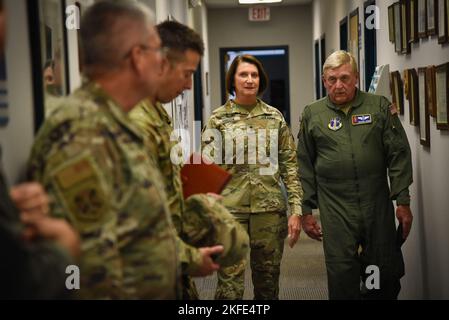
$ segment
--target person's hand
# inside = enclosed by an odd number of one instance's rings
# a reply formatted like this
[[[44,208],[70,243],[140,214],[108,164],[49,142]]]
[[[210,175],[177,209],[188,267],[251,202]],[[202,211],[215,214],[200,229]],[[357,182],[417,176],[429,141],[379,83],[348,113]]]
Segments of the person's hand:
[[[402,224],[403,233],[402,235],[404,240],[406,240],[408,236],[411,229],[413,218],[413,216],[409,206],[407,205],[398,205],[396,211],[396,216],[400,224]]]
[[[14,187],[10,190],[10,196],[15,205],[20,212],[20,217],[22,221],[31,221],[42,218],[48,215],[49,209],[49,199],[42,186],[38,183],[33,182],[31,183],[25,183],[18,185]]]
[[[313,214],[304,214],[302,217],[301,221],[302,223],[302,227],[304,231],[309,237],[318,241],[322,241],[322,234],[321,229],[316,220],[312,215]]]
[[[68,222],[62,219],[58,219],[49,217],[41,217],[43,218],[26,221],[28,227],[24,231],[23,236],[25,240],[30,241],[38,237],[48,240],[52,240],[58,243],[70,252],[71,255],[75,257],[79,255],[80,249],[80,243],[79,236],[69,224]]]
[[[215,263],[214,260],[214,256],[222,253],[224,249],[225,248],[221,245],[216,245],[218,246],[198,248],[202,257],[202,265],[191,275],[193,276],[197,276],[201,277],[210,275],[214,272],[218,270],[220,268],[219,264]]]
[[[288,224],[288,236],[289,240],[288,241],[290,248],[294,248],[293,247],[296,243],[299,237],[301,229],[301,217],[297,215],[292,215],[289,217]]]

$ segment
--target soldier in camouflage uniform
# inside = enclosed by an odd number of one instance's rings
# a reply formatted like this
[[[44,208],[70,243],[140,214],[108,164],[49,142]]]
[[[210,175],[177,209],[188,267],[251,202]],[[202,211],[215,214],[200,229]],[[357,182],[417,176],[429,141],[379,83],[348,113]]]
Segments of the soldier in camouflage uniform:
[[[300,176],[304,191],[302,224],[304,231],[313,239],[320,240],[323,236],[330,299],[396,299],[400,289],[400,279],[405,272],[400,246],[409,234],[413,218],[410,208],[409,186],[412,182],[412,172],[411,153],[405,132],[398,117],[396,108],[384,97],[365,93],[357,89],[358,73],[354,56],[344,51],[337,51],[328,57],[323,67],[323,80],[328,96],[306,107],[303,114],[299,137],[298,158],[301,169]],[[361,280],[365,280],[370,273],[366,267],[371,265],[379,268],[379,287],[369,290]],[[395,229],[394,209],[392,200],[396,200],[397,206],[396,215],[404,231],[397,233]],[[323,232],[312,215],[312,209],[319,208]]]
[[[230,100],[223,106],[214,111],[203,133],[203,153],[208,154],[225,169],[232,174],[232,179],[222,193],[224,198],[223,203],[249,232],[251,253],[250,260],[251,265],[255,299],[278,299],[280,266],[285,238],[288,232],[290,239],[290,246],[294,245],[298,238],[300,230],[300,205],[302,193],[297,173],[296,149],[293,137],[280,111],[257,98],[266,88],[268,80],[260,62],[252,56],[246,55],[235,58],[226,76],[227,92],[236,96],[235,100]],[[219,281],[216,296],[221,297],[242,298],[244,289],[244,266],[235,265],[219,271]],[[287,225],[287,205],[281,187],[282,180],[287,190],[291,216]],[[261,161],[266,150],[270,150],[270,159],[266,162]],[[257,148],[249,141],[258,142]],[[214,134],[214,130],[219,130],[219,135]],[[257,153],[257,162],[254,160]],[[270,143],[266,140],[270,137]]]
[[[39,132],[33,148],[30,163],[30,172],[33,178],[42,182],[54,200],[52,204],[52,213],[71,222],[79,232],[82,240],[82,251],[80,260],[81,288],[78,293],[80,298],[147,298],[172,299],[177,297],[180,265],[177,256],[177,238],[166,202],[166,198],[161,177],[152,158],[146,151],[146,139],[128,117],[127,112],[142,99],[154,94],[154,85],[161,63],[160,40],[154,27],[152,13],[140,3],[129,1],[102,1],[95,4],[86,11],[82,21],[81,35],[84,60],[84,69],[89,80],[64,101],[46,121]]]
[[[165,182],[169,206],[176,229],[181,238],[187,243],[196,247],[209,246],[219,243],[225,244],[226,253],[220,256],[220,264],[245,259],[248,246],[247,236],[245,232],[224,207],[215,200],[205,195],[191,197],[184,203],[180,172],[181,166],[174,164],[171,160],[171,151],[178,141],[171,141],[171,134],[173,133],[172,120],[163,107],[161,103],[166,103],[174,99],[184,90],[190,90],[192,85],[192,76],[198,65],[204,50],[203,42],[198,34],[188,27],[175,21],[166,21],[157,26],[163,47],[168,48],[167,57],[164,61],[163,71],[154,102],[148,99],[142,102],[130,113],[130,117],[142,128],[148,138],[150,152],[156,159]],[[184,274],[183,285],[183,299],[198,299],[198,294],[193,281],[188,275],[194,274],[196,266],[195,255],[189,253],[190,247],[188,252],[181,254]],[[228,241],[224,235],[236,241]],[[229,252],[231,246],[234,253]]]

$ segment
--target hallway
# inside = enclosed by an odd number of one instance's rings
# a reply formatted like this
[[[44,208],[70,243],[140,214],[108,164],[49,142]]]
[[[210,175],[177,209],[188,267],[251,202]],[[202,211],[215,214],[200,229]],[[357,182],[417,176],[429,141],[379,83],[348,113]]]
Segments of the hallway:
[[[280,289],[279,299],[283,300],[327,300],[327,280],[322,243],[316,241],[311,239],[303,232],[301,232],[300,239],[294,248],[290,249],[285,241],[284,254],[281,266]],[[201,299],[213,300],[216,284],[216,276],[214,275],[208,277],[195,279]],[[248,266],[246,271],[245,280],[245,288],[244,299],[248,300],[253,298],[253,286],[251,280],[251,272]]]

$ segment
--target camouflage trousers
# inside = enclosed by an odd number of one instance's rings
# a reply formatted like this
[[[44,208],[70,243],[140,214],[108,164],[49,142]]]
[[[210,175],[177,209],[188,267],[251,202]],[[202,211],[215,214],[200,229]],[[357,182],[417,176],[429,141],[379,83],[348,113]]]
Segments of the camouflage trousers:
[[[234,214],[236,218],[248,232],[250,240],[250,263],[254,288],[254,299],[259,300],[277,300],[279,293],[279,284],[280,266],[283,253],[284,244],[284,240],[288,233],[286,212],[265,212],[263,213],[246,213],[242,214],[238,213]],[[243,263],[220,269],[217,273],[218,281],[215,299],[242,299],[244,291],[244,279],[246,263]]]

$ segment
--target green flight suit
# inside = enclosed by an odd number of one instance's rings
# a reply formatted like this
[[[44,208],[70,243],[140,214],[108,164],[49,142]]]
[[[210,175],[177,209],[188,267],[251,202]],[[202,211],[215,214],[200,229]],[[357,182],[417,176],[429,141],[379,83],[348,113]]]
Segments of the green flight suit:
[[[51,212],[54,216],[66,218],[80,234],[82,250],[80,260],[81,288],[78,293],[79,298],[102,299],[175,299],[179,294],[180,265],[177,256],[177,241],[176,234],[166,202],[165,187],[153,158],[147,153],[146,140],[121,107],[94,82],[87,82],[61,103],[45,122],[38,134],[34,144],[29,165],[29,173],[35,180],[40,181],[53,199]]]
[[[226,170],[232,174],[232,178],[223,191],[223,203],[236,217],[249,233],[251,253],[250,260],[255,299],[278,299],[280,266],[284,245],[284,240],[288,232],[286,211],[288,202],[291,214],[301,214],[300,206],[302,193],[297,172],[296,148],[292,134],[280,111],[258,99],[256,104],[250,111],[230,100],[223,106],[214,111],[203,132],[203,152],[211,157]],[[239,299],[243,298],[245,267],[237,265],[219,271],[216,298],[230,298]],[[285,199],[281,186],[284,182],[289,199]],[[249,141],[255,142],[258,148],[251,148]],[[216,137],[210,129],[216,129],[220,134]],[[268,162],[262,159],[266,154],[270,157]],[[244,161],[240,163],[239,156]]]
[[[399,279],[404,275],[404,266],[400,245],[396,240],[395,217],[392,199],[399,205],[409,204],[410,200],[408,187],[412,182],[412,172],[411,153],[407,138],[396,111],[386,98],[358,91],[347,114],[342,111],[326,97],[306,107],[303,113],[299,135],[298,158],[300,168],[300,177],[304,193],[302,208],[304,214],[312,213],[312,209],[319,208],[323,232],[324,248],[328,278],[329,294],[330,299],[348,299],[373,298],[396,299],[400,289]],[[360,280],[364,281],[367,276],[371,274],[366,272],[369,265],[378,266],[380,273],[380,290],[360,289]]]
[[[153,104],[148,100],[144,100],[135,107],[130,113],[131,118],[143,131],[148,139],[149,145],[148,149],[155,159],[158,165],[165,183],[168,203],[176,229],[182,240],[185,241],[184,245],[180,245],[181,257],[184,273],[183,299],[198,299],[198,294],[193,280],[187,275],[190,271],[194,271],[202,262],[195,253],[199,250],[188,245],[197,247],[217,245],[227,243],[231,248],[225,248],[225,252],[220,255],[219,261],[220,265],[226,264],[227,260],[243,260],[239,262],[246,266],[245,260],[248,247],[248,240],[244,230],[230,215],[225,208],[213,199],[208,199],[207,195],[190,197],[185,203],[183,195],[181,176],[181,165],[174,164],[171,160],[171,154],[178,141],[171,141],[171,135],[173,131],[171,118],[160,103]],[[229,239],[238,239],[232,243]],[[229,249],[234,251],[227,253]]]

